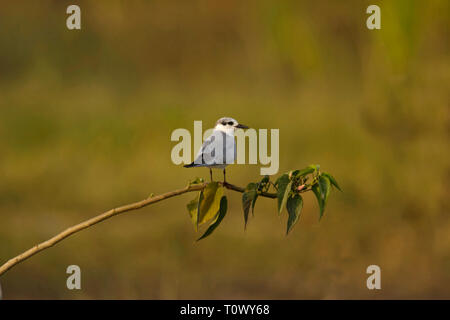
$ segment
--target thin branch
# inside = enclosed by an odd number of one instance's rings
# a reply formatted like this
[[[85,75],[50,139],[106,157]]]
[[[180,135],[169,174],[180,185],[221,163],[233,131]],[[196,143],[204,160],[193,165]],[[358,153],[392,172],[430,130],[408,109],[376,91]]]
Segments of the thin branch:
[[[134,210],[136,210],[169,198],[190,192],[203,190],[207,186],[207,182],[202,184],[190,185],[184,188],[169,192],[156,196],[145,199],[141,201],[115,208],[101,214],[90,219],[68,228],[67,229],[44,242],[40,243],[19,255],[9,260],[0,267],[0,276],[19,263],[48,248],[53,246],[68,237],[78,232],[119,214]],[[242,193],[244,192],[244,188],[239,187],[225,182],[226,183],[222,183],[225,188]],[[260,195],[264,197],[272,198],[276,198],[276,194],[263,192]]]
[[[222,185],[228,189],[236,191],[242,193],[246,190],[245,189],[225,182],[224,184]],[[262,192],[258,192],[258,195],[269,198],[277,198],[277,194],[275,193]]]

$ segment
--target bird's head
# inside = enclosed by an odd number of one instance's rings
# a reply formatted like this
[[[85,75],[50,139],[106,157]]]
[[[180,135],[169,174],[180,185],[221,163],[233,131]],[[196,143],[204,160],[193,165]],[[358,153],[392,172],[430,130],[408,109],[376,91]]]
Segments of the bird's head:
[[[226,133],[234,133],[235,129],[240,128],[244,129],[248,129],[249,127],[245,125],[238,123],[235,119],[228,117],[224,117],[217,120],[216,125],[214,129],[217,130],[222,131]]]

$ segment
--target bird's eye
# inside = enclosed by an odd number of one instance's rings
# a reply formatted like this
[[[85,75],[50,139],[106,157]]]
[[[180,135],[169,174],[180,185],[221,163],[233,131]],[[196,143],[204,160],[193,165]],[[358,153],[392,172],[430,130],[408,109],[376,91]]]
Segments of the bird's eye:
[[[229,123],[228,121],[228,125],[233,125],[233,122],[231,120]]]
[[[227,123],[225,122],[220,123],[225,126]]]

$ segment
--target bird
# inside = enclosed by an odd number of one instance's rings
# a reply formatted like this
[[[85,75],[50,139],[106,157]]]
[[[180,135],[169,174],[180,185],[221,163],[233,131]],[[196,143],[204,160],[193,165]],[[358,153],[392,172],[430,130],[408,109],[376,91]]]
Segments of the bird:
[[[212,133],[205,141],[199,151],[194,161],[187,165],[183,166],[187,168],[196,167],[208,167],[210,171],[210,178],[213,182],[212,173],[212,168],[219,169],[223,169],[223,183],[226,184],[226,173],[225,169],[227,165],[233,163],[236,159],[236,145],[234,137],[234,133],[236,129],[249,129],[249,127],[240,123],[231,117],[222,117],[217,121]]]

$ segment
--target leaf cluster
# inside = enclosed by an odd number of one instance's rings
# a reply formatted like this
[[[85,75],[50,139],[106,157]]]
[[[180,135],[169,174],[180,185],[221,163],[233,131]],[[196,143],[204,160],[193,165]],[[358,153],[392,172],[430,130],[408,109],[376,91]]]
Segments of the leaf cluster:
[[[249,219],[250,210],[253,217],[257,199],[272,190],[276,193],[278,214],[281,215],[285,207],[288,214],[286,234],[290,232],[299,219],[301,211],[303,207],[303,198],[301,194],[307,192],[312,191],[317,200],[319,208],[319,220],[323,217],[324,211],[327,204],[331,189],[335,188],[341,191],[340,187],[334,177],[330,174],[326,172],[322,172],[319,165],[311,165],[300,170],[294,170],[284,173],[274,182],[271,181],[269,176],[265,176],[258,182],[252,182],[247,185],[243,192],[242,199],[242,204],[244,216],[244,228],[246,229]],[[209,224],[208,228],[201,237],[196,240],[200,240],[210,235],[218,226],[226,215],[227,209],[227,199],[224,193],[224,185],[217,182],[211,182],[192,200],[188,203],[187,208],[193,224],[197,230],[202,224]],[[203,180],[198,178],[190,184],[203,183]]]

